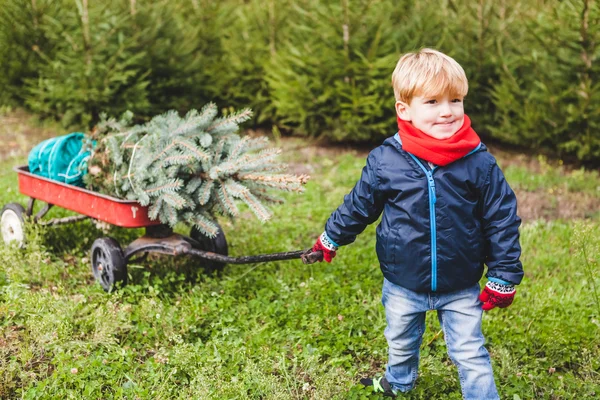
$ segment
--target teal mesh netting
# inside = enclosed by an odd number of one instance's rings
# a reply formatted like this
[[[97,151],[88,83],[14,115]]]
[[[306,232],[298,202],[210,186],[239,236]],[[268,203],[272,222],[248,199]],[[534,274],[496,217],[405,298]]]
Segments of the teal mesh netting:
[[[44,141],[35,146],[29,154],[28,161],[29,171],[34,174],[58,181],[79,186],[84,186],[83,181],[83,177],[87,172],[87,162],[90,156],[90,151],[84,148],[84,143],[87,139],[83,133],[76,132],[66,135],[52,138]]]

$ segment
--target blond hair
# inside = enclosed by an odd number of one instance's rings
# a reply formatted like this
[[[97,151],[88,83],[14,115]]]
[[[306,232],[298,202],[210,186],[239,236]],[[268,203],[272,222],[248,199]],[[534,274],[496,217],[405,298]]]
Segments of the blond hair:
[[[452,58],[436,50],[425,48],[417,52],[405,53],[398,62],[392,75],[392,84],[396,100],[409,103],[414,96],[431,97],[446,93],[451,97],[465,97],[468,91],[468,81],[462,67]]]

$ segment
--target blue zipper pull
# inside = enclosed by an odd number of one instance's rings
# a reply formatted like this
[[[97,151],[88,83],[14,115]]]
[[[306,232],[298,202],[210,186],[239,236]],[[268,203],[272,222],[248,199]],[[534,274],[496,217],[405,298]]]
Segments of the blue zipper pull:
[[[430,196],[433,203],[435,204],[437,199],[436,197],[435,182],[431,172],[427,172],[427,175],[429,187]]]

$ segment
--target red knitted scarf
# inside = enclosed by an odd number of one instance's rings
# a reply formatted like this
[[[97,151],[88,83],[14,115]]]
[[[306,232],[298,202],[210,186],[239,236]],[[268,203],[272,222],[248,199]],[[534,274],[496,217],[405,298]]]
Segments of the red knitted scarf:
[[[471,122],[468,116],[464,114],[464,121],[463,125],[452,137],[445,139],[436,139],[424,133],[415,127],[409,122],[398,119],[399,135],[401,139],[403,149],[417,157],[425,160],[439,166],[445,166],[463,157],[476,148],[481,141],[478,135],[471,127]]]

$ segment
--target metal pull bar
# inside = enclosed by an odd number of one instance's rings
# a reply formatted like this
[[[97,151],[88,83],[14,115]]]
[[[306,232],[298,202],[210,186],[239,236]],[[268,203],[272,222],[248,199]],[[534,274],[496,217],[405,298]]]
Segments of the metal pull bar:
[[[304,264],[312,264],[322,259],[322,252],[311,252],[311,249],[288,252],[266,254],[237,257],[231,257],[211,252],[198,250],[193,248],[186,251],[188,253],[203,259],[230,264],[246,264],[264,262],[295,259],[301,258]]]

